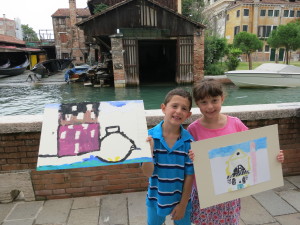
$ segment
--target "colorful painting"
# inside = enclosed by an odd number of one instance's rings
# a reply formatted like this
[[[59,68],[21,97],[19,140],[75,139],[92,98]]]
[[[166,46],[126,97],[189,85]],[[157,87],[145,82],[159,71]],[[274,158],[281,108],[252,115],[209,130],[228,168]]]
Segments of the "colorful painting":
[[[279,152],[278,127],[277,124],[269,126],[253,129],[237,133],[212,138],[191,143],[191,148],[195,154],[194,165],[195,175],[201,209],[214,205],[255,194],[264,191],[272,189],[283,185],[283,180],[281,163],[276,160],[276,157]]]
[[[37,170],[48,170],[77,168],[118,164],[144,162],[152,161],[151,151],[149,144],[146,140],[148,134],[143,101],[139,100],[131,101],[113,101],[93,103],[89,102],[65,104],[50,104],[45,107],[43,124],[39,152]]]
[[[270,175],[268,159],[267,138],[263,136],[263,138],[256,139],[241,143],[237,144],[210,150],[208,153],[210,161],[211,168],[214,186],[214,190],[216,194],[220,194],[231,191],[235,191],[244,188],[263,182],[270,180]]]

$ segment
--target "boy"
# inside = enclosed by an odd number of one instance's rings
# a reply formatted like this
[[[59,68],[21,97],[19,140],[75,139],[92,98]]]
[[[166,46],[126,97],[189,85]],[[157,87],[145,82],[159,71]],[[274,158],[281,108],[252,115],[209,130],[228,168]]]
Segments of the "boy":
[[[147,162],[142,164],[143,174],[149,177],[149,184],[146,202],[147,208],[148,225],[159,225],[163,224],[167,215],[171,215],[172,219],[176,225],[190,225],[190,210],[191,212],[190,196],[194,172],[193,165],[188,155],[190,148],[190,143],[193,137],[180,125],[191,115],[192,99],[190,93],[182,89],[177,88],[169,92],[166,96],[163,104],[161,104],[161,108],[164,115],[164,120],[148,131],[150,144],[153,152],[153,162]]]

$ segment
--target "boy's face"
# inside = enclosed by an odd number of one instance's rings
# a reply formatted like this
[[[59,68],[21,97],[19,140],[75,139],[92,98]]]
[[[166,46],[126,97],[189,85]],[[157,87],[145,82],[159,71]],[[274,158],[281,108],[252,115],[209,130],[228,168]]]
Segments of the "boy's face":
[[[161,108],[164,114],[165,114],[164,121],[175,125],[179,125],[183,123],[191,114],[190,109],[190,103],[188,99],[180,96],[178,95],[174,95],[166,105],[164,104],[161,105]]]

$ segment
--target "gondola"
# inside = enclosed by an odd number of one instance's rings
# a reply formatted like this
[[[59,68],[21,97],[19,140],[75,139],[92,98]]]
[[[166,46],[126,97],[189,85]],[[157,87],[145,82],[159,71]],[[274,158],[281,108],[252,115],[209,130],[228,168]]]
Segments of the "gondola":
[[[73,59],[51,59],[39,63],[34,66],[31,70],[33,73],[41,75],[43,77],[45,77],[53,75],[67,68],[71,64],[72,60]]]
[[[27,57],[26,58],[25,62],[17,66],[4,68],[0,68],[0,77],[13,76],[22,74],[26,69],[28,67],[29,63],[29,61]]]
[[[0,64],[0,68],[4,68],[2,69],[7,68],[11,65],[11,64],[9,59],[7,59],[6,63],[5,63],[1,65]]]

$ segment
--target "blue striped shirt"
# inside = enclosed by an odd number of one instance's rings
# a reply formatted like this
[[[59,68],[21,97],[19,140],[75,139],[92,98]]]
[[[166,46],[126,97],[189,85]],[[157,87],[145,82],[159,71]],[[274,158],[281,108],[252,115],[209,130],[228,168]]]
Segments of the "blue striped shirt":
[[[154,138],[154,155],[153,159],[154,163],[154,171],[152,175],[149,179],[149,183],[146,204],[150,207],[156,207],[158,215],[165,216],[170,214],[175,206],[180,202],[182,194],[185,175],[193,175],[194,171],[193,164],[188,156],[188,152],[190,149],[190,144],[193,140],[193,137],[181,125],[181,136],[171,149],[163,138],[162,121],[157,125],[148,131],[148,134]],[[191,210],[191,203],[189,202],[186,210]]]

